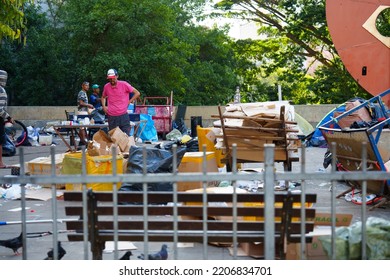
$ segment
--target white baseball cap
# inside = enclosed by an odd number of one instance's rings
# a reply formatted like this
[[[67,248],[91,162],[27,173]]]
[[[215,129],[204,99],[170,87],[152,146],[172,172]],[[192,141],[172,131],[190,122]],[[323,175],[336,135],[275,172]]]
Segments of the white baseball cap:
[[[109,69],[107,73],[107,79],[116,78],[117,74],[117,71],[114,69]]]

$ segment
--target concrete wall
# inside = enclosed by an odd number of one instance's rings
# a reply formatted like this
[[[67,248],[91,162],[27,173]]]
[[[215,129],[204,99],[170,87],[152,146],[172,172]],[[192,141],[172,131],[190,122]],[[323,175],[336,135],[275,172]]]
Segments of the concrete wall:
[[[31,125],[39,127],[44,126],[47,122],[65,120],[65,110],[72,111],[78,110],[76,106],[61,106],[57,107],[43,106],[9,106],[8,111],[13,118],[23,121],[27,125]],[[294,105],[296,112],[314,126],[331,110],[338,105]],[[191,116],[202,116],[202,123],[203,127],[207,127],[212,126],[213,121],[216,121],[210,116],[214,115],[218,115],[218,106],[189,106],[186,108],[185,121],[186,125],[190,128],[191,124]],[[175,118],[175,113],[173,118]]]

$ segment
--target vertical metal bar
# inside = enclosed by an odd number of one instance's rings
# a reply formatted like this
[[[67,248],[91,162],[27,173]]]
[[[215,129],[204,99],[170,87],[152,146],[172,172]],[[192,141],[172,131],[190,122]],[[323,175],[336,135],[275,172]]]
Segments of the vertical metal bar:
[[[208,253],[208,229],[207,225],[208,217],[208,213],[207,209],[208,205],[207,192],[207,181],[203,181],[203,193],[202,197],[203,207],[202,206],[203,212],[203,220],[202,218],[203,226],[203,259],[207,259]],[[207,161],[206,146],[205,144],[202,146],[203,154],[202,168],[203,172],[203,178],[206,178],[207,174]]]
[[[174,259],[177,260],[178,258],[178,199],[177,188],[177,184],[175,181],[173,184],[173,223],[174,237],[173,235],[174,246],[173,251],[174,249]],[[173,175],[176,179],[177,173],[177,146],[175,143],[172,147],[173,159],[173,168],[172,173],[173,171]]]
[[[52,226],[53,230],[53,256],[54,260],[58,260],[58,248],[57,244],[58,238],[57,209],[57,208],[56,185],[52,183],[51,187],[52,193],[52,216],[53,222]],[[55,147],[50,147],[51,161],[51,177],[55,179],[56,173],[55,152]]]
[[[88,241],[88,230],[89,232],[88,225],[88,208],[87,187],[85,182],[86,174],[86,154],[84,148],[82,151],[82,170],[81,175],[83,180],[82,181],[82,188],[83,208],[83,235],[84,255],[84,259],[87,260],[89,259],[89,255],[88,250],[89,246]]]
[[[274,144],[264,144],[265,155],[264,188],[264,198],[265,227],[264,231],[265,235],[265,260],[275,260],[275,228],[274,219],[275,215],[274,202],[275,201],[274,192],[275,177],[274,170]]]
[[[25,184],[20,184],[21,196],[21,206],[22,210],[21,211],[22,229],[23,249],[22,253],[23,259],[23,260],[27,260],[27,225],[26,220],[27,222],[26,215],[26,195]],[[20,173],[19,176],[21,177],[25,177],[24,151],[24,147],[20,147],[19,150]]]
[[[147,174],[147,153],[146,146],[144,146],[142,151],[143,155],[143,174],[144,178],[143,183],[143,214],[144,234],[144,258],[148,260],[148,208],[148,200],[147,193],[148,195],[147,189],[148,191]]]
[[[306,259],[306,240],[305,236],[306,230],[306,201],[306,197],[305,180],[302,180],[301,183],[301,221],[300,225],[301,237],[301,250],[300,255],[301,253],[301,259],[304,260]],[[301,151],[301,174],[305,174],[306,172],[306,148],[302,146]]]
[[[118,226],[118,198],[117,183],[115,182],[112,187],[113,189],[113,219],[114,239],[114,260],[118,260],[118,240],[119,242],[118,231],[119,227]],[[117,177],[117,145],[113,145],[112,150],[112,173],[113,177]]]
[[[362,230],[361,228],[362,234],[361,246],[362,254],[362,260],[367,260],[367,256],[366,243],[367,242],[366,235],[366,226],[367,212],[366,214],[367,208],[367,181],[363,179],[362,184],[362,197],[361,214]],[[362,167],[363,173],[367,173],[367,142],[363,142],[362,145]]]
[[[233,204],[232,202],[233,220],[233,259],[237,259],[238,244],[237,239],[238,241],[237,235],[237,231],[238,227],[237,226],[237,192],[236,188],[237,186],[236,179],[234,179],[232,184],[233,188]],[[236,163],[237,155],[237,144],[234,143],[232,146],[233,167],[232,170],[233,174],[236,175],[237,173],[237,161]]]
[[[336,157],[337,159],[336,150],[336,143],[332,141],[331,145],[332,161],[332,167],[331,171],[332,177],[331,184],[332,182],[331,195],[331,259],[334,260],[336,259],[336,210],[335,206],[336,196],[336,180],[333,179],[336,172]]]

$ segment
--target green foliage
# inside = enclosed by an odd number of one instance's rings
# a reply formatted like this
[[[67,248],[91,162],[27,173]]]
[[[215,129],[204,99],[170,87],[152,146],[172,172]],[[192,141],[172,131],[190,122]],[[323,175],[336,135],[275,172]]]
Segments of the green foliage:
[[[232,95],[238,80],[234,72],[235,59],[230,39],[221,31],[207,29],[195,26],[192,20],[193,16],[204,3],[204,0],[185,1],[181,0],[173,1],[164,0],[156,1],[141,0],[137,1],[117,0],[74,0],[62,1],[50,0],[46,18],[37,8],[26,10],[29,20],[28,42],[25,47],[9,42],[0,51],[0,57],[14,57],[7,66],[11,72],[8,91],[13,96],[12,105],[76,105],[76,93],[80,90],[81,83],[85,80],[102,85],[106,84],[106,72],[110,67],[118,70],[120,79],[128,81],[141,91],[142,96],[168,96],[173,90],[175,104],[198,105],[213,105],[224,103],[227,95]],[[0,59],[0,67],[4,63]]]
[[[325,0],[278,0],[274,1],[262,0],[253,1],[249,0],[224,0],[217,3],[216,7],[226,11],[227,16],[250,20],[258,23],[259,27],[258,31],[262,39],[252,41],[246,40],[237,42],[238,50],[237,55],[245,61],[256,61],[260,69],[256,71],[254,67],[248,64],[240,69],[240,76],[242,80],[243,90],[252,89],[248,94],[261,97],[260,93],[253,92],[253,88],[257,88],[256,79],[261,81],[275,91],[277,84],[282,85],[284,99],[292,101],[296,104],[341,103],[354,96],[367,97],[368,95],[353,79],[345,69],[339,58],[332,42],[326,25],[325,6]],[[268,96],[271,101],[275,94],[270,92],[262,96]]]
[[[26,4],[32,2],[31,0],[1,0],[0,17],[0,44],[3,38],[7,38],[13,40],[21,39],[21,36],[25,30],[25,24],[24,13],[23,11]]]
[[[379,33],[384,36],[386,37],[390,37],[390,8],[386,8],[379,14],[376,20],[376,27]]]

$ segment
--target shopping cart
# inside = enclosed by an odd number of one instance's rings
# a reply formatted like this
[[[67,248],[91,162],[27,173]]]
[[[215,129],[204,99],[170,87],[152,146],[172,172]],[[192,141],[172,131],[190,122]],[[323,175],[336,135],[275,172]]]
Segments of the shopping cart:
[[[370,99],[334,118],[319,127],[329,147],[334,143],[336,144],[336,152],[337,170],[344,171],[356,171],[362,169],[362,155],[363,143],[367,143],[367,170],[374,171],[387,171],[385,164],[390,160],[390,147],[381,142],[381,135],[384,129],[389,127],[390,123],[390,112],[383,103],[382,98],[390,93],[390,89]],[[331,128],[335,123],[340,123],[343,119],[350,118],[353,113],[357,112],[360,108],[374,108],[377,115],[382,116],[375,119],[369,126],[357,128],[343,128],[339,129]],[[390,197],[390,180],[385,181],[367,181],[367,190],[372,193],[387,197]],[[361,182],[356,180],[353,185],[360,188]]]

